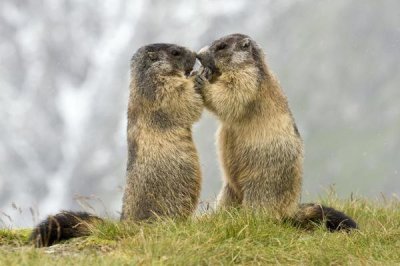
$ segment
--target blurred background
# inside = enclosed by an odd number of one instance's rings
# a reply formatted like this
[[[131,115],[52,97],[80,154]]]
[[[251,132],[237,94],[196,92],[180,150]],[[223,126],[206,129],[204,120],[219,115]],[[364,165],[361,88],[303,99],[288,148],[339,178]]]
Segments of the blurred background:
[[[345,198],[353,193],[373,199],[383,195],[389,197],[400,193],[400,74],[400,1],[346,0],[292,0],[230,0],[189,1],[103,0],[82,1],[76,0],[0,0],[0,227],[32,226],[37,220],[62,209],[79,210],[83,208],[117,219],[121,208],[122,189],[125,179],[126,153],[126,109],[128,97],[128,71],[130,58],[137,48],[145,44],[157,42],[177,43],[197,50],[215,39],[227,34],[238,32],[250,35],[264,48],[268,63],[279,79],[286,94],[306,147],[303,200],[314,200],[326,194],[326,189],[333,184],[339,196]],[[214,201],[221,185],[221,176],[216,155],[215,138],[217,121],[206,111],[200,122],[194,126],[195,139],[200,153],[203,175],[202,201]]]

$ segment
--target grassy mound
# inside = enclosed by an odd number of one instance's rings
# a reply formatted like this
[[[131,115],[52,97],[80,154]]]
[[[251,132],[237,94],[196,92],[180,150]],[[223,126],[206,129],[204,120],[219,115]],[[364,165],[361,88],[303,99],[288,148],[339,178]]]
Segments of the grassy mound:
[[[108,221],[95,227],[91,236],[84,238],[74,239],[48,248],[34,249],[28,241],[29,230],[0,230],[0,265],[49,265],[53,264],[90,265],[137,265],[160,264],[165,265],[264,264],[314,264],[318,265],[335,264],[393,264],[400,263],[400,202],[396,200],[374,202],[362,199],[343,201],[332,198],[322,202],[345,212],[359,222],[360,230],[349,233],[330,233],[321,226],[312,231],[301,230],[285,223],[278,223],[262,213],[252,213],[241,210],[217,212],[203,215],[184,222],[165,220],[150,224],[131,224]]]

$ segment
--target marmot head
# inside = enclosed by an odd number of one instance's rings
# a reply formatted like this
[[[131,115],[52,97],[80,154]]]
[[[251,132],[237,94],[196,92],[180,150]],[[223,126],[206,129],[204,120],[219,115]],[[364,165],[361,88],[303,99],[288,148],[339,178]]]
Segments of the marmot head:
[[[152,44],[141,47],[133,56],[131,60],[131,75],[132,81],[137,83],[138,92],[149,99],[155,99],[157,95],[163,92],[156,89],[162,87],[157,81],[161,78],[174,76],[181,77],[188,76],[193,68],[196,58],[196,54],[192,51],[184,47],[173,44],[158,43],[156,44]]]
[[[252,40],[249,36],[242,34],[231,34],[214,41],[210,45],[205,47],[200,50],[197,56],[204,67],[209,68],[212,72],[213,75],[219,75],[222,73],[232,71],[237,71],[247,66],[256,66],[259,70],[259,75],[264,75],[266,72],[264,60],[264,53],[254,40]]]
[[[143,72],[143,70],[150,70],[155,69],[158,74],[170,74],[173,72],[178,72],[180,71],[189,76],[195,62],[196,54],[192,51],[184,47],[183,47],[174,44],[158,43],[144,46],[138,49],[138,50],[133,56],[131,60],[132,67],[139,66],[140,68],[139,72]]]
[[[200,90],[203,96],[205,105],[211,112],[215,113],[221,121],[232,123],[240,123],[244,120],[248,120],[253,117],[257,117],[260,110],[262,98],[260,94],[263,89],[263,85],[269,76],[267,67],[265,63],[263,52],[256,42],[246,35],[240,34],[233,34],[221,38],[211,43],[212,44],[200,50],[197,56],[204,68],[203,70],[211,84],[205,86]]]
[[[131,93],[128,111],[128,121],[132,122],[133,118],[141,117],[145,120],[150,120],[156,126],[163,128],[185,125],[190,125],[200,117],[203,105],[202,98],[196,91],[194,87],[193,77],[189,77],[196,60],[196,53],[187,48],[172,44],[159,43],[157,44],[152,44],[141,47],[133,56],[131,60]]]

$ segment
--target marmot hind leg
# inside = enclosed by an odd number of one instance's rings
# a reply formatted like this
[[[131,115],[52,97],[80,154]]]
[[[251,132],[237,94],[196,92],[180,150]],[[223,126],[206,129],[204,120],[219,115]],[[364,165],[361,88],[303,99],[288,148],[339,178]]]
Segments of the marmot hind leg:
[[[286,217],[291,217],[296,211],[298,207],[298,199],[297,194],[295,194],[290,191],[282,191],[272,190],[269,184],[261,182],[256,182],[255,181],[244,184],[243,189],[243,201],[242,203],[243,207],[251,209],[258,209],[267,212],[270,216],[279,220],[283,219]]]
[[[218,196],[217,201],[217,207],[220,208],[226,208],[237,207],[241,205],[243,197],[237,192],[227,183],[225,183],[222,188]]]

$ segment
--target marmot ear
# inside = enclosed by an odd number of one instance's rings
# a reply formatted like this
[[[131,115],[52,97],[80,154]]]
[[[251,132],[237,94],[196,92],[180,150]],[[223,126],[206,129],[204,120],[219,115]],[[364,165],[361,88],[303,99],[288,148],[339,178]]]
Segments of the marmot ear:
[[[240,47],[243,49],[247,49],[249,46],[250,48],[251,42],[250,38],[246,38],[242,40],[240,44]]]
[[[147,52],[147,56],[152,60],[156,60],[157,58],[157,53],[155,52]]]

